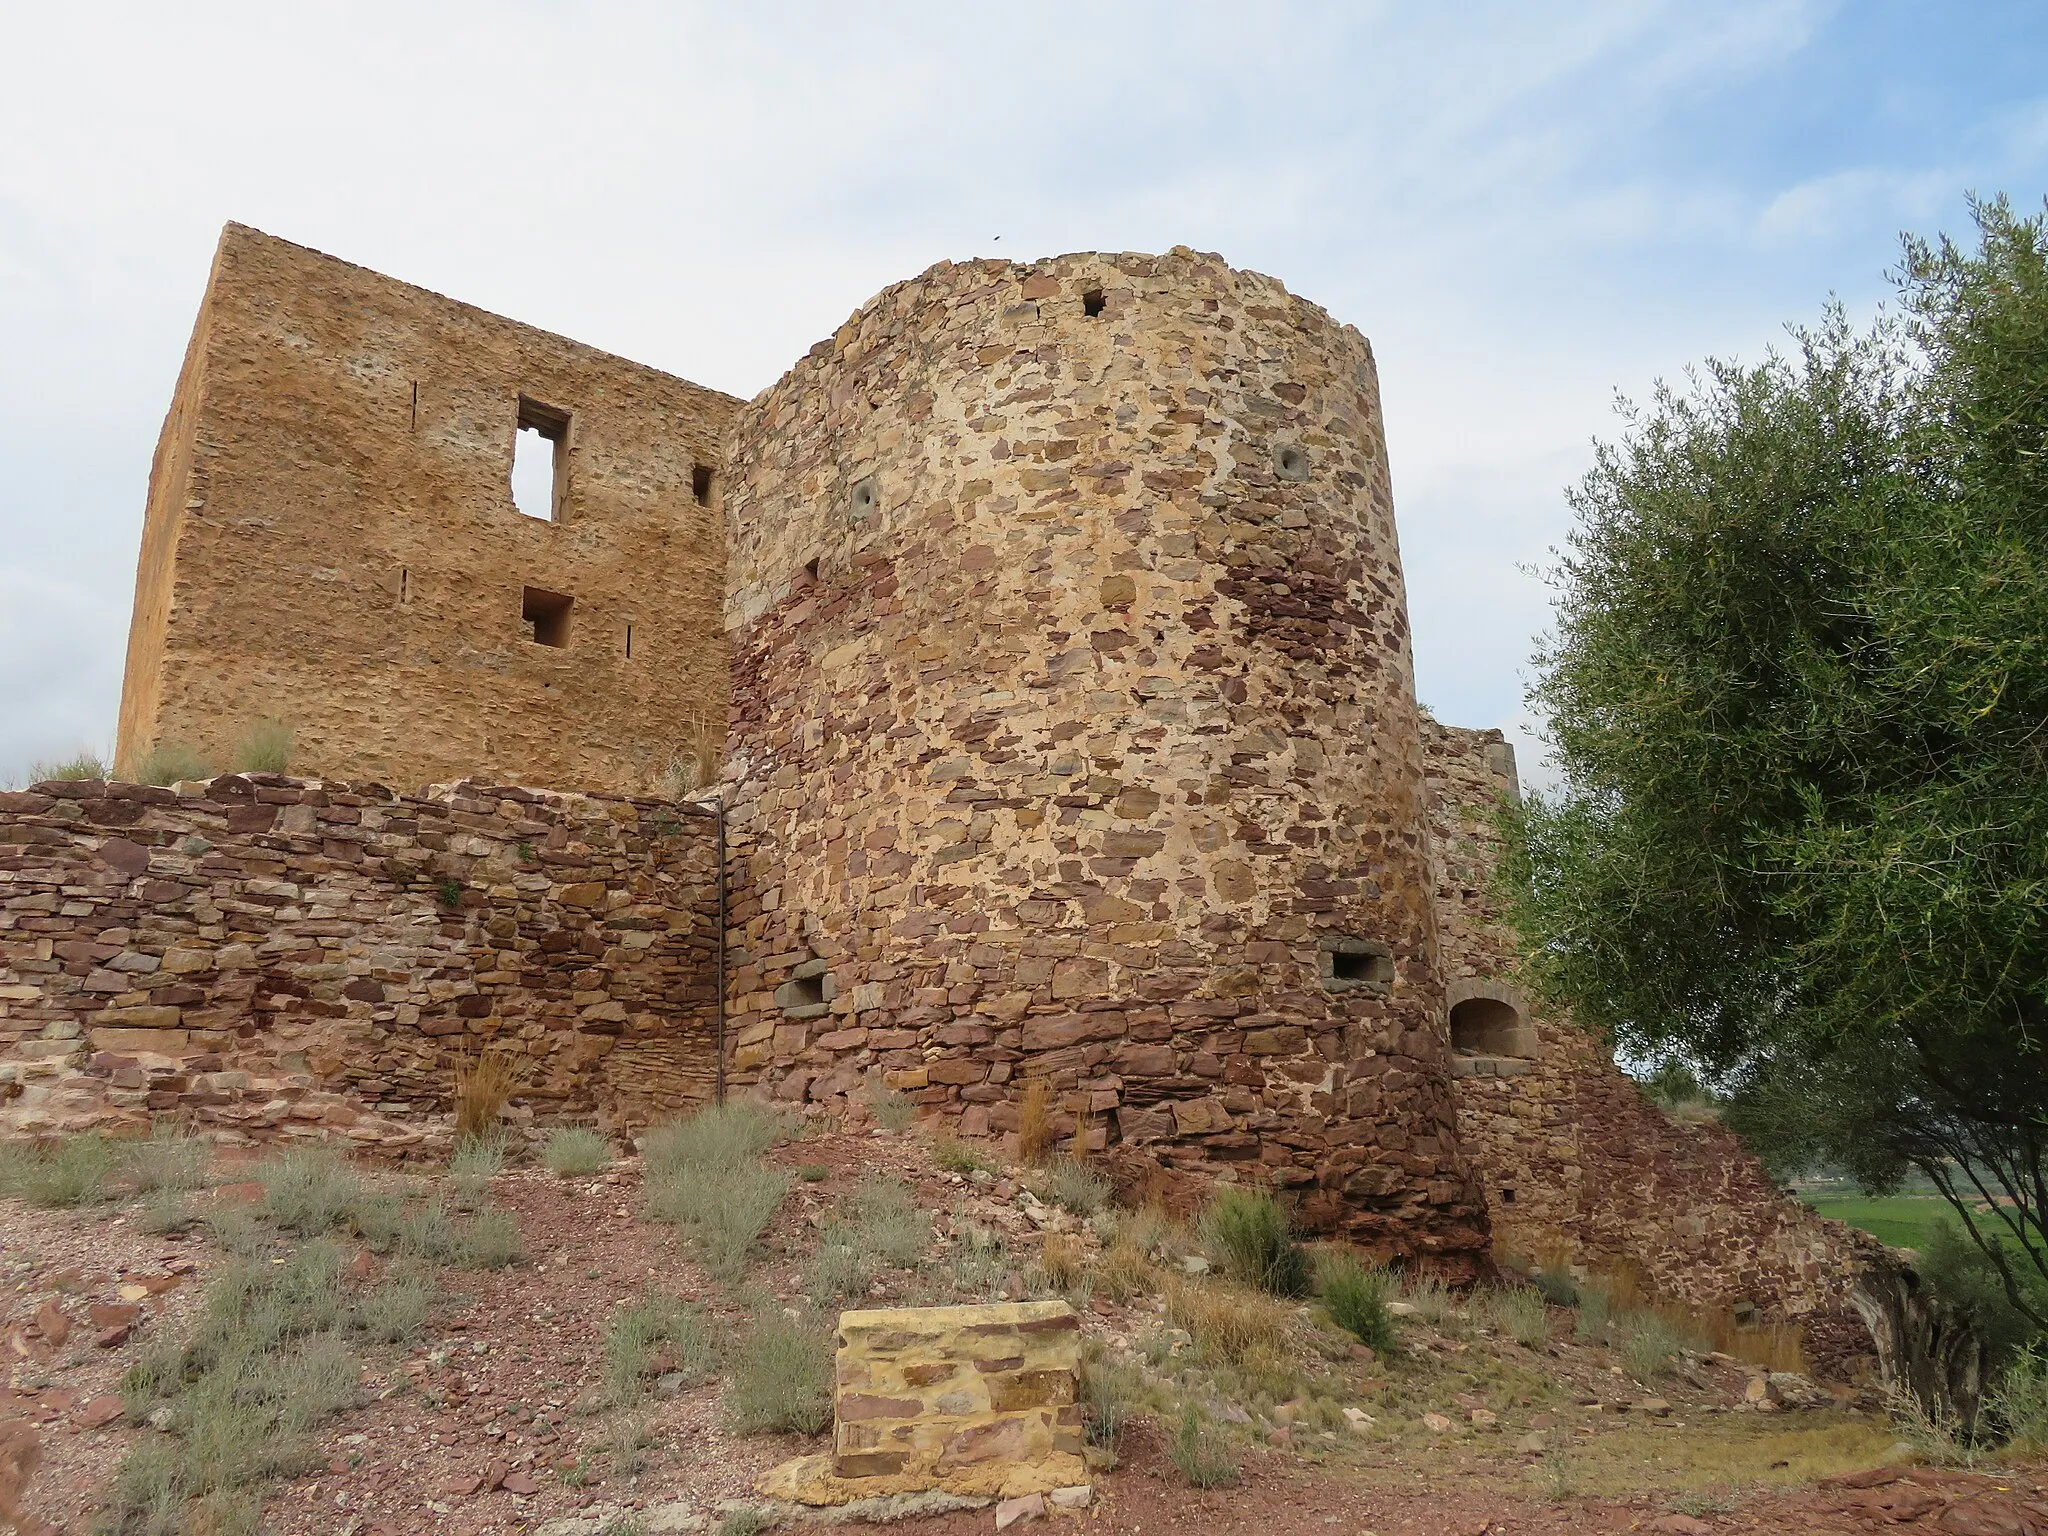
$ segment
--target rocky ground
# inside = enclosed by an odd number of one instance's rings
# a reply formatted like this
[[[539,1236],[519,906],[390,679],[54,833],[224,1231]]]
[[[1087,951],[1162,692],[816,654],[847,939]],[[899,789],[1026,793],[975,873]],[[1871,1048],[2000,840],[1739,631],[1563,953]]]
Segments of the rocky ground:
[[[1289,1344],[1299,1358],[1211,1370],[1166,1315],[1157,1287],[1201,1267],[1196,1255],[1159,1249],[1157,1274],[1100,1282],[1101,1243],[1082,1220],[1034,1198],[1015,1170],[941,1172],[919,1133],[812,1136],[771,1153],[797,1176],[744,1283],[714,1283],[673,1228],[643,1219],[635,1163],[574,1180],[520,1167],[496,1175],[489,1197],[515,1215],[526,1258],[507,1269],[446,1269],[427,1327],[413,1342],[365,1347],[355,1403],[323,1424],[306,1469],[267,1484],[263,1529],[285,1536],[511,1533],[580,1536],[718,1529],[762,1470],[820,1441],[730,1432],[717,1379],[696,1383],[655,1363],[644,1398],[623,1404],[604,1388],[606,1331],[618,1309],[652,1290],[697,1301],[721,1340],[738,1338],[763,1306],[800,1309],[818,1232],[844,1196],[881,1176],[906,1181],[936,1227],[926,1255],[875,1280],[872,1299],[918,1303],[1043,1291],[1046,1232],[1086,1255],[1086,1278],[1068,1284],[1100,1360],[1125,1363],[1138,1382],[1130,1422],[1082,1520],[1103,1532],[1579,1533],[1930,1530],[1957,1536],[2048,1536],[2044,1469],[2010,1464],[1964,1471],[1918,1466],[1869,1395],[1765,1375],[1723,1355],[1684,1355],[1644,1383],[1606,1345],[1575,1339],[1571,1312],[1552,1307],[1545,1341],[1517,1344],[1473,1306],[1421,1296],[1387,1358],[1346,1344],[1302,1309]],[[25,1510],[71,1536],[94,1530],[121,1458],[158,1430],[129,1420],[116,1389],[124,1370],[154,1343],[185,1339],[228,1256],[202,1226],[180,1237],[147,1234],[133,1203],[50,1210],[0,1201],[1,1418],[29,1419],[43,1448]],[[1235,1486],[1193,1489],[1167,1454],[1178,1411],[1191,1401],[1211,1420],[1239,1471]],[[253,1197],[246,1171],[220,1167],[204,1200],[227,1206]],[[909,1522],[899,1530],[988,1532],[985,1509]],[[371,1283],[389,1261],[357,1245],[350,1274]],[[422,1189],[431,1174],[378,1173],[385,1188]],[[968,1251],[1000,1255],[994,1270],[965,1267]]]

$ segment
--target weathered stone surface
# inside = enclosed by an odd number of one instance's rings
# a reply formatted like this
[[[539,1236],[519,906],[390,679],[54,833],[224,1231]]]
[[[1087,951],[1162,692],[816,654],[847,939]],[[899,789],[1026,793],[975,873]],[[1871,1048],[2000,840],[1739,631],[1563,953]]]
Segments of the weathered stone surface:
[[[726,709],[727,673],[720,613],[724,534],[717,479],[733,398],[232,223],[224,233],[152,470],[116,754],[126,772],[156,743],[177,742],[227,766],[258,719],[279,718],[293,729],[295,769],[411,787],[475,775],[564,788],[648,792],[672,757],[714,751]],[[557,466],[558,516],[552,522],[521,515],[509,488],[515,439],[536,410],[564,424]],[[562,645],[536,644],[526,591],[570,598]],[[122,875],[141,874],[132,842],[104,852]]]
[[[1079,1320],[1067,1302],[848,1311],[839,1317],[833,1457],[801,1459],[773,1470],[757,1485],[762,1493],[811,1505],[833,1505],[930,1488],[966,1496],[1026,1497],[1076,1485],[1086,1476],[1078,1405]]]

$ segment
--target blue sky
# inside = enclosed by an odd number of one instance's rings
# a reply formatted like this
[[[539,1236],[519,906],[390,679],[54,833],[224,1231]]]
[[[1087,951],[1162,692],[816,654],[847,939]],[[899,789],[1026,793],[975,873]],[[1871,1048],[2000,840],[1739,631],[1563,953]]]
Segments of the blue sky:
[[[874,291],[941,258],[1191,245],[1274,274],[1371,336],[1381,370],[1422,697],[1448,721],[1506,726],[1534,754],[1522,698],[1529,648],[1548,611],[1536,566],[1568,525],[1562,493],[1614,425],[1612,403],[1706,355],[1756,356],[1835,293],[1862,315],[1882,298],[1901,229],[1962,231],[1969,189],[2037,207],[2048,188],[2048,9],[2021,3],[1128,5],[416,4],[38,7],[11,20],[0,129],[0,623],[0,773],[112,738],[147,468],[220,224],[231,217],[744,396],[763,387]]]

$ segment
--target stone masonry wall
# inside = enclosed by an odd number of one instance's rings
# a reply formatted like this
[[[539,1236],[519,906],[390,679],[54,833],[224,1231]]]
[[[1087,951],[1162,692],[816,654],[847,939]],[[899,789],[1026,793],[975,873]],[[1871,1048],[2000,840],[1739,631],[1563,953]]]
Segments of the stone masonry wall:
[[[1759,1162],[1720,1123],[1677,1119],[1650,1101],[1616,1065],[1602,1043],[1531,1005],[1516,984],[1516,947],[1488,889],[1500,848],[1491,813],[1502,797],[1517,794],[1512,751],[1499,732],[1453,729],[1424,718],[1432,815],[1432,860],[1441,947],[1450,995],[1507,998],[1523,1010],[1533,1049],[1525,1057],[1461,1057],[1456,1080],[1460,1136],[1484,1183],[1496,1250],[1528,1258],[1565,1259],[1596,1271],[1633,1270],[1663,1296],[1705,1307],[1754,1306],[1764,1320],[1804,1320],[1811,1350],[1838,1352],[1865,1337],[1846,1304],[1855,1277],[1880,1250],[1874,1238],[1822,1217],[1775,1187]]]
[[[333,1136],[406,1147],[443,1123],[455,1064],[487,1050],[511,1062],[520,1088],[513,1115],[639,1123],[709,1097],[715,1064],[716,824],[666,803],[462,783],[425,797],[401,797],[382,787],[245,774],[169,789],[105,782],[52,783],[0,796],[0,1132],[23,1133],[141,1124],[157,1113],[185,1113],[211,1129],[257,1138]]]
[[[1075,255],[1033,264],[943,264],[876,297],[739,416],[730,453],[731,582],[734,1076],[783,1098],[843,1105],[877,1077],[973,1132],[1013,1128],[1023,1083],[1042,1078],[1089,1145],[1193,1177],[1260,1178],[1293,1190],[1308,1220],[1394,1253],[1461,1257],[1484,1247],[1480,1207],[1455,1142],[1427,860],[1409,640],[1373,360],[1366,339],[1269,279],[1180,248],[1163,256]]]
[[[226,769],[259,719],[279,718],[295,733],[294,772],[414,786],[472,776],[566,789],[650,790],[672,755],[715,750],[726,720],[720,448],[736,399],[232,223],[225,229],[152,468],[120,720],[117,762],[130,775],[153,745],[180,744]],[[561,431],[558,516],[547,521],[520,513],[509,482],[522,411],[551,411]],[[560,644],[541,644],[526,617],[528,589],[570,600]]]

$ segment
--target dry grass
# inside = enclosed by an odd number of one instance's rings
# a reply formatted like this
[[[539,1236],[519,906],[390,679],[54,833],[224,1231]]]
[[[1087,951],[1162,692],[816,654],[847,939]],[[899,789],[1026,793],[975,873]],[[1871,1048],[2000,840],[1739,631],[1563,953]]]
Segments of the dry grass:
[[[1063,1233],[1048,1233],[1044,1239],[1038,1268],[1047,1286],[1062,1291],[1072,1291],[1080,1284],[1086,1271],[1084,1246],[1076,1235]]]
[[[472,1063],[457,1066],[454,1079],[457,1140],[482,1137],[495,1128],[502,1112],[517,1086],[510,1064],[503,1056],[485,1053]]]
[[[1204,1285],[1169,1276],[1163,1290],[1168,1321],[1187,1332],[1205,1357],[1237,1365],[1254,1353],[1277,1354],[1283,1351],[1291,1312],[1287,1308],[1256,1290],[1234,1286]]]
[[[1137,1242],[1120,1234],[1106,1249],[1097,1273],[1099,1287],[1109,1299],[1121,1301],[1152,1292],[1158,1284],[1159,1274],[1146,1249]]]
[[[276,717],[266,717],[253,723],[238,743],[234,760],[236,771],[263,771],[282,774],[288,770],[294,748],[294,733],[291,726]]]
[[[662,797],[674,800],[683,799],[715,782],[718,774],[724,736],[723,729],[701,710],[692,710],[684,717],[682,738],[673,749],[658,776],[655,788]]]
[[[1019,1105],[1018,1160],[1028,1166],[1038,1166],[1044,1162],[1051,1150],[1055,1136],[1051,1123],[1051,1096],[1049,1084],[1043,1079],[1033,1079],[1026,1086]]]

